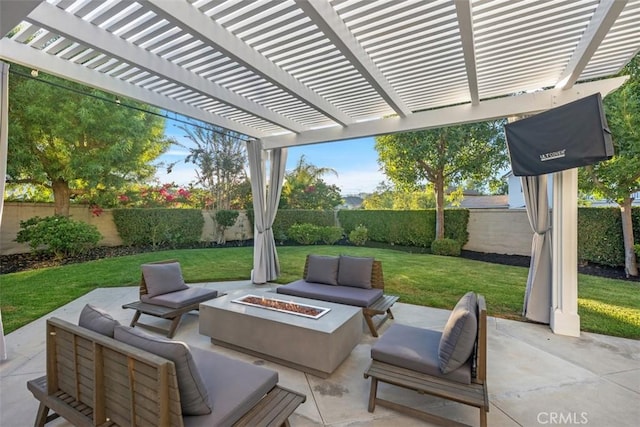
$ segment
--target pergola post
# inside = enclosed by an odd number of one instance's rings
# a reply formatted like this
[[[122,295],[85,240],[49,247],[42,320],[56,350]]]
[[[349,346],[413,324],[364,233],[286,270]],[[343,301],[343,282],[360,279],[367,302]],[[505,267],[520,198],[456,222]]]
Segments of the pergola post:
[[[552,277],[552,303],[550,317],[550,325],[553,332],[557,334],[578,337],[580,333],[580,320],[577,310],[578,287],[577,278],[577,231],[578,197],[577,185],[578,179],[578,172],[576,168],[555,173],[553,177],[552,243],[553,248]]]

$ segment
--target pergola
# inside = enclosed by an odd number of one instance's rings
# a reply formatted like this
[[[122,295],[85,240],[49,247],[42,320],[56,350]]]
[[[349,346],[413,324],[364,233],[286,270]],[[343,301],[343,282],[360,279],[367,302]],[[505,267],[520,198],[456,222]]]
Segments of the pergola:
[[[256,235],[253,280],[258,283],[274,279],[279,271],[271,229],[284,171],[287,147],[532,114],[599,92],[604,96],[621,85],[626,78],[598,79],[614,75],[640,50],[640,0],[387,0],[226,0],[86,0],[0,1],[0,58],[244,134],[253,139],[248,144],[256,213]],[[571,170],[558,173],[554,180],[553,239],[554,245],[551,326],[556,333],[579,335],[577,308],[577,172]],[[271,172],[264,170],[268,158]]]

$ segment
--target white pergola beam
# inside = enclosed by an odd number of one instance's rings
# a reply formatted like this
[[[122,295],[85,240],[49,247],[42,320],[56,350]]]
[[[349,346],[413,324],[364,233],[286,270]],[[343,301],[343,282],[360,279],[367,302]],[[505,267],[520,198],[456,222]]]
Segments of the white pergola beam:
[[[107,52],[113,57],[160,77],[210,97],[217,99],[238,109],[292,131],[297,132],[304,130],[303,126],[265,107],[251,101],[217,84],[188,71],[177,65],[106,31],[99,28],[48,3],[43,3],[29,14],[27,20],[35,25],[45,28],[53,33],[62,35],[101,52]]]
[[[238,38],[214,20],[199,12],[194,8],[190,9],[180,2],[173,0],[147,0],[146,2],[155,13],[171,22],[176,20],[180,22],[180,26],[191,34],[196,35],[206,43],[255,73],[262,76],[268,81],[281,88],[299,100],[315,109],[339,124],[346,126],[352,123],[353,119],[282,69]]]
[[[25,20],[29,13],[41,3],[41,0],[23,0],[19,1],[13,0],[2,0],[0,3],[0,37],[4,36],[23,21]]]
[[[468,0],[454,0],[458,22],[467,77],[471,102],[474,106],[479,104],[479,95],[477,71],[476,62],[474,34],[473,29],[472,6],[472,2]]]
[[[571,58],[559,79],[555,87],[558,88],[567,89],[573,86],[593,55],[604,39],[620,14],[624,9],[628,0],[602,0],[598,6],[594,14],[578,44]]]
[[[315,130],[302,133],[298,135],[284,135],[267,137],[262,139],[265,149],[303,145],[375,136],[399,132],[407,132],[467,123],[472,123],[506,117],[515,115],[532,114],[550,109],[593,94],[599,92],[604,96],[619,87],[627,80],[628,76],[595,81],[576,85],[569,89],[549,89],[544,91],[488,100],[475,105],[468,104],[432,110],[413,114],[405,118],[394,117],[373,121],[357,123],[345,129],[335,127]]]
[[[6,38],[0,40],[0,58],[25,66],[43,71],[56,76],[127,98],[133,99],[165,110],[231,130],[243,134],[257,138],[265,136],[254,128],[243,125],[239,123],[180,102],[160,94],[95,71],[69,61],[64,60],[52,55],[45,55],[41,52],[26,45],[13,42]]]
[[[360,73],[396,113],[402,118],[412,114],[411,110],[400,97],[351,32],[330,4],[324,0],[295,0],[296,4],[310,17],[312,21]]]

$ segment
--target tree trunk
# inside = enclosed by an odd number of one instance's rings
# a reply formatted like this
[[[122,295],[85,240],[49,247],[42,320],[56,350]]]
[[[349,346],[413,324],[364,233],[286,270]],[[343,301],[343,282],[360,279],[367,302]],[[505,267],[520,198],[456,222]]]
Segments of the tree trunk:
[[[70,199],[71,193],[68,182],[63,179],[57,179],[53,180],[51,186],[53,191],[55,210],[54,212],[56,215],[69,216],[70,203]]]
[[[633,199],[627,196],[620,205],[623,235],[625,258],[625,268],[627,276],[638,276],[638,269],[636,257],[634,250],[634,240],[632,218],[632,203]]]
[[[435,239],[438,240],[444,239],[444,179],[440,174],[436,179],[434,184],[435,188],[436,200],[436,230]]]

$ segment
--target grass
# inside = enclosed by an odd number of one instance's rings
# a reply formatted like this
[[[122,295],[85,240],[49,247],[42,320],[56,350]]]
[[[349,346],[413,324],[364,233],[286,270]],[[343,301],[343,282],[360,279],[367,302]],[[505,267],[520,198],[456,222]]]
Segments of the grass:
[[[218,249],[198,249],[155,252],[9,274],[0,277],[0,301],[6,334],[97,288],[105,287],[138,286],[141,263],[173,258],[180,261],[186,282],[201,282],[249,279],[252,263],[253,247]],[[385,280],[385,292],[400,296],[400,302],[450,309],[465,292],[473,290],[486,296],[490,316],[520,320],[528,269],[520,267],[507,266],[451,257],[444,257],[426,254],[414,254],[387,249],[329,246],[277,248],[282,271],[277,283],[287,283],[301,277],[307,253],[334,255],[347,252],[356,256],[371,256],[382,261]],[[579,312],[582,330],[640,340],[640,284],[579,274]]]

